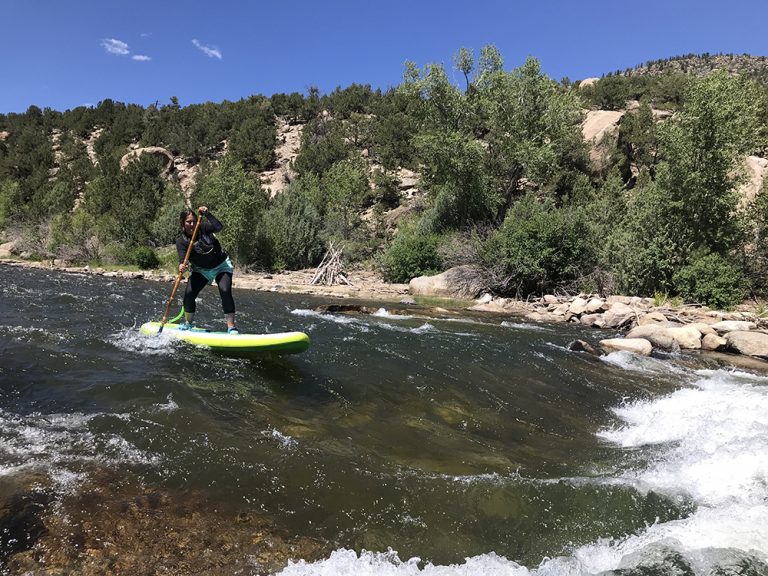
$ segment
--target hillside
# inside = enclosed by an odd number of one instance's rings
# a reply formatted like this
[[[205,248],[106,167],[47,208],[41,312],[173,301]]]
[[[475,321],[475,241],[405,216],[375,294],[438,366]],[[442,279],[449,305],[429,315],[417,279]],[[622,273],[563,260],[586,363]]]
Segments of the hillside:
[[[703,54],[699,55],[690,54],[679,56],[647,62],[634,68],[615,72],[628,76],[659,75],[669,73],[680,73],[700,77],[717,70],[722,70],[732,74],[743,74],[762,83],[768,83],[768,57],[743,54]]]
[[[762,192],[768,145],[768,91],[764,85],[731,74],[731,67],[698,77],[719,56],[668,60],[681,70],[662,74],[664,63],[652,63],[627,75],[609,75],[587,86],[549,79],[534,58],[508,73],[494,47],[486,47],[480,69],[469,66],[469,86],[457,87],[442,66],[408,67],[402,84],[385,92],[356,84],[329,93],[256,95],[234,102],[181,106],[177,99],[147,107],[105,100],[96,106],[58,112],[31,106],[25,114],[0,115],[0,232],[28,257],[153,267],[170,258],[167,248],[178,231],[178,211],[185,205],[207,204],[227,225],[220,237],[239,267],[254,270],[297,270],[318,265],[330,243],[343,248],[347,263],[377,269],[388,281],[399,282],[461,266],[468,285],[501,295],[524,296],[546,292],[667,293],[700,302],[732,305],[746,295],[761,296],[768,285],[768,225]],[[758,73],[762,58],[731,60]]]

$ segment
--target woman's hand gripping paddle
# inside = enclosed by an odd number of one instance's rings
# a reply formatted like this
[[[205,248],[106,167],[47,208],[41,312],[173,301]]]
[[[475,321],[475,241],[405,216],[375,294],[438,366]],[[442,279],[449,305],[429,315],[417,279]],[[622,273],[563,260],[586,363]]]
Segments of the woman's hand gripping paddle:
[[[170,310],[177,290],[184,272],[188,263],[191,252],[201,221],[201,215],[198,213],[196,224],[189,243],[184,260],[175,281],[174,285],[158,330],[158,334],[161,333],[167,321]]]

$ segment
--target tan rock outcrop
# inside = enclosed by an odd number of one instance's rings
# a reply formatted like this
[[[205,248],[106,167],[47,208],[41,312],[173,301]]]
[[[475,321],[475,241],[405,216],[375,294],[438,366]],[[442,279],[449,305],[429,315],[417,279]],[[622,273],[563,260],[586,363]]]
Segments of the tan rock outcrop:
[[[735,350],[741,354],[759,358],[768,359],[768,335],[762,332],[750,331],[736,331],[725,334],[725,339],[729,347]]]
[[[139,148],[130,151],[121,158],[120,163],[121,170],[124,170],[130,162],[146,154],[156,155],[162,159],[164,163],[164,170],[167,175],[174,167],[174,157],[169,151],[164,148],[155,146]]]
[[[612,351],[626,351],[645,356],[650,356],[653,349],[652,343],[647,340],[640,338],[616,338],[601,340],[600,344],[605,350]]]
[[[709,333],[703,335],[702,342],[702,350],[714,351],[723,348],[727,345],[727,341],[725,338],[721,337],[716,334]]]
[[[755,323],[747,321],[729,320],[731,321],[723,321],[712,324],[711,327],[712,328],[722,335],[730,332],[755,330],[757,327]]]
[[[464,265],[455,267],[435,276],[423,276],[412,279],[409,284],[410,293],[416,295],[463,298],[475,298],[486,288],[480,279],[480,269],[475,266]]]
[[[693,326],[671,327],[660,323],[658,324],[648,324],[635,327],[627,334],[627,338],[642,338],[651,342],[654,346],[665,350],[686,349],[700,349],[702,334]]]

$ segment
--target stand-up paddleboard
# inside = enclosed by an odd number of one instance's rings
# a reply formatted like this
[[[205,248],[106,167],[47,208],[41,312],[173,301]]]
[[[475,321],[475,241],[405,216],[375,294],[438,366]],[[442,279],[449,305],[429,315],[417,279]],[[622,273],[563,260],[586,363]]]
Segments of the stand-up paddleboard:
[[[178,324],[166,323],[163,327],[162,333],[198,346],[203,346],[219,351],[236,353],[271,352],[286,354],[299,353],[304,351],[309,347],[310,341],[308,336],[301,332],[292,332],[265,334],[246,334],[242,333],[233,335],[226,332],[216,332],[197,327],[186,330],[180,330]],[[140,327],[140,333],[147,335],[153,335],[159,333],[161,322],[147,322]]]

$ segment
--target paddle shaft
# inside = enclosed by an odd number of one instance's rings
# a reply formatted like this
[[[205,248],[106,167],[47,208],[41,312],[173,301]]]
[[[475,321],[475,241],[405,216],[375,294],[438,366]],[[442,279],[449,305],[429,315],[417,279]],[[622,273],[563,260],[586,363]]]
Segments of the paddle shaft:
[[[175,281],[171,294],[166,306],[164,314],[159,327],[158,333],[162,332],[164,326],[167,320],[174,298],[190,256],[194,241],[201,223],[202,216],[198,213],[197,221],[184,258],[183,265],[180,270]]]

